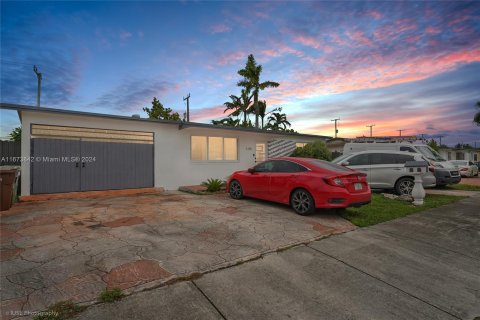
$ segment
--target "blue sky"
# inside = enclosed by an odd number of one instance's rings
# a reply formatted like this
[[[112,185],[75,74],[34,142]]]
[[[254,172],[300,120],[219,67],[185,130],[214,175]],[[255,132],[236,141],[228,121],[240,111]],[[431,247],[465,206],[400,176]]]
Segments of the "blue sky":
[[[475,102],[480,99],[480,2],[169,2],[15,2],[1,1],[1,102],[35,105],[36,101],[36,79],[31,66],[36,63],[43,74],[42,91],[42,106],[115,114],[143,113],[142,108],[149,105],[153,97],[182,114],[186,108],[182,97],[191,92],[192,120],[204,122],[223,117],[223,104],[231,94],[239,94],[237,70],[244,66],[248,54],[253,53],[264,69],[263,79],[280,82],[280,87],[262,92],[261,99],[265,99],[270,108],[282,106],[296,131],[326,135],[333,135],[333,118],[340,117],[340,136],[353,137],[369,134],[366,125],[374,123],[374,135],[398,135],[398,129],[405,129],[404,134],[444,135],[442,142],[453,144],[460,142],[480,145],[480,128],[472,123]],[[0,136],[4,137],[19,122],[15,112],[2,110]]]

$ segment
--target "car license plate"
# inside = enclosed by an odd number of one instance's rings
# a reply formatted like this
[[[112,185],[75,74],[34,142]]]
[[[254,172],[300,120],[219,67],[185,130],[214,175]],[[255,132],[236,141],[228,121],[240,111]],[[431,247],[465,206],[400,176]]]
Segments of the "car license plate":
[[[354,187],[356,191],[358,190],[362,190],[363,188],[362,183],[356,183],[355,182]]]

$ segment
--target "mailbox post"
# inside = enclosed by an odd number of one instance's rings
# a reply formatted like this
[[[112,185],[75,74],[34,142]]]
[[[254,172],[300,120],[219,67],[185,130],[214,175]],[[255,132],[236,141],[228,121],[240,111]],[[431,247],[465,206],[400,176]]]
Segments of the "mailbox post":
[[[414,186],[412,191],[413,203],[415,205],[423,205],[425,196],[425,191],[422,182],[423,182],[422,177],[427,172],[428,168],[428,163],[425,161],[410,161],[405,163],[406,170],[408,174],[414,175]]]

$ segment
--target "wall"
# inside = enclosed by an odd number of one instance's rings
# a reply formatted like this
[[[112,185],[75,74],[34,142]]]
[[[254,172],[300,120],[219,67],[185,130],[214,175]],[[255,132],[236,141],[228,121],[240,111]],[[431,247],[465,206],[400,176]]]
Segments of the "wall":
[[[1,161],[0,165],[4,166],[7,165],[13,165],[17,166],[20,164],[21,148],[21,142],[19,141],[0,141],[0,155]]]
[[[440,149],[439,154],[444,158],[448,160],[462,160],[475,161],[479,161],[480,159],[480,155],[479,157],[480,152],[476,150],[460,149]]]
[[[192,127],[179,130],[177,124],[162,124],[154,122],[113,119],[99,117],[71,115],[41,112],[22,111],[22,157],[30,157],[30,124],[42,124],[97,128],[154,132],[154,152],[155,156],[154,181],[155,187],[161,187],[172,190],[184,185],[192,185],[199,184],[209,178],[217,178],[224,179],[230,175],[233,171],[246,169],[254,165],[255,143],[264,143],[277,139],[285,139],[285,136],[270,134]],[[238,138],[238,161],[191,161],[190,156],[190,139],[192,135],[232,137]],[[30,163],[22,162],[22,186],[21,195],[30,195]],[[287,138],[296,141],[308,142],[315,139],[309,138],[292,136]]]

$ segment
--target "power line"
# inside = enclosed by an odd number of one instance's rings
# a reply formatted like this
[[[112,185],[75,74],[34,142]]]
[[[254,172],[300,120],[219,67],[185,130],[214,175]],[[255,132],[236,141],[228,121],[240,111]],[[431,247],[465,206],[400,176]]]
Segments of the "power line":
[[[368,126],[365,126],[370,128],[370,137],[374,136],[372,134],[373,132],[372,127],[376,125],[374,124],[370,125],[366,125]]]
[[[339,119],[341,118],[338,118],[330,120],[335,122],[335,138],[337,138],[338,131],[337,126],[337,121],[341,120]]]

